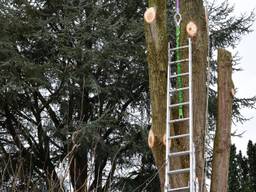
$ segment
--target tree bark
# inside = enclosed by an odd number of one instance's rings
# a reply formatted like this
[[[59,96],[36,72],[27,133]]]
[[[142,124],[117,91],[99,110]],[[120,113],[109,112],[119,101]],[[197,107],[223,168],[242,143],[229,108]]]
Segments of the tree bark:
[[[149,7],[155,7],[156,11],[156,17],[155,22],[151,23],[145,23],[145,33],[148,53],[147,54],[149,77],[150,94],[152,111],[152,123],[151,130],[154,136],[154,141],[153,145],[151,149],[155,160],[155,163],[159,171],[159,174],[161,186],[161,191],[164,191],[165,167],[165,147],[162,141],[162,139],[165,133],[166,125],[166,110],[167,76],[167,62],[168,64],[167,47],[168,43],[167,36],[167,30],[166,26],[167,22],[166,11],[166,0],[149,0]]]
[[[226,192],[228,188],[228,181],[229,159],[230,155],[231,135],[232,108],[233,97],[232,66],[232,58],[231,53],[223,49],[219,49],[218,52],[218,98],[217,103],[218,101],[217,108],[218,108],[217,121],[216,133],[214,141],[213,161],[212,168],[211,188],[210,192]]]
[[[152,125],[151,130],[153,133],[155,142],[152,148],[151,148],[160,174],[161,188],[163,192],[164,186],[164,170],[163,166],[165,159],[165,151],[162,139],[165,132],[166,104],[166,87],[167,81],[166,77],[167,71],[167,43],[166,20],[166,1],[154,0],[149,0],[149,7],[156,7],[156,21],[151,24],[145,24],[145,29],[148,54],[149,78],[152,113]],[[194,118],[193,123],[194,131],[194,135],[193,139],[195,144],[196,162],[196,175],[198,179],[200,187],[200,191],[203,191],[202,187],[204,182],[204,148],[205,126],[206,118],[205,114],[206,110],[206,82],[207,78],[206,73],[207,67],[208,45],[208,37],[205,16],[205,11],[202,0],[181,0],[181,13],[182,17],[181,30],[181,45],[187,44],[188,35],[186,31],[187,24],[191,21],[196,24],[197,32],[192,38],[193,48],[193,104],[194,108],[193,110]],[[172,187],[179,187],[187,184],[188,180],[187,175],[183,175],[172,178]],[[176,135],[181,133],[187,132],[188,124],[183,123],[175,125],[172,128],[171,132]],[[188,161],[184,158],[178,158],[174,161],[170,163],[174,164],[174,168],[188,166]],[[173,144],[174,151],[176,148],[179,150],[185,149],[188,143],[179,141]],[[188,79],[183,79],[183,84],[185,87],[188,83]],[[182,54],[183,58],[188,56],[188,52],[184,51]],[[188,109],[184,107],[184,115],[188,114]],[[186,72],[188,67],[182,67],[182,72]],[[184,98],[188,97],[188,93],[184,93]],[[174,112],[174,117],[178,115]]]
[[[204,158],[204,150],[206,122],[206,114],[207,89],[206,85],[207,79],[207,69],[208,63],[207,59],[208,55],[208,34],[206,20],[205,9],[202,0],[180,0],[182,21],[181,24],[181,45],[186,45],[188,41],[187,24],[194,24],[197,28],[196,34],[193,34],[192,41],[192,70],[193,76],[192,80],[193,88],[193,139],[195,146],[196,170],[196,176],[198,180],[199,184],[199,191],[202,192],[205,190],[204,183],[205,179],[204,170],[205,159]],[[180,127],[175,127],[175,130],[181,131],[189,126],[185,123],[180,125]],[[188,69],[183,65],[182,71],[187,73]],[[183,53],[183,57],[186,58],[188,54],[185,50]],[[188,85],[188,81],[183,81],[184,86]],[[184,93],[184,98],[188,97],[188,95]],[[186,109],[184,109],[186,114]]]
[[[154,142],[152,149],[155,161],[159,171],[162,192],[164,188],[164,176],[165,148],[162,141],[165,131],[166,107],[167,61],[167,41],[166,18],[166,0],[162,1],[158,0],[149,0],[149,7],[156,7],[156,20],[150,24],[145,23],[145,30],[148,54],[149,80],[152,111],[152,125],[151,130],[154,135]],[[186,25],[191,21],[196,24],[197,30],[196,35],[192,38],[193,46],[193,105],[194,107],[193,112],[194,116],[193,120],[195,149],[196,157],[196,175],[198,179],[201,190],[199,191],[203,191],[204,175],[204,147],[205,125],[206,120],[205,116],[206,108],[206,82],[207,78],[206,74],[208,50],[208,37],[205,16],[205,11],[202,0],[181,0],[181,13],[182,17],[181,30],[181,45],[187,44],[188,35],[186,31]],[[187,174],[172,178],[172,187],[177,187],[187,185],[188,179]],[[176,135],[183,132],[187,132],[188,123],[176,124],[170,131]],[[173,167],[186,167],[189,161],[185,158],[178,158],[171,162]],[[187,143],[178,141],[177,143],[173,143],[173,148],[180,151],[187,147]],[[189,83],[185,78],[183,82],[184,87]],[[187,57],[188,53],[186,51],[182,53],[183,57]],[[184,107],[184,115],[188,114],[188,109]],[[186,72],[188,69],[184,66],[181,71]],[[188,93],[184,93],[184,99],[188,97]],[[174,117],[178,115],[175,113]]]
[[[72,184],[73,187],[76,192],[87,192],[87,169],[88,168],[87,149],[85,148],[78,148],[76,150],[71,158],[69,170],[70,175]],[[73,147],[73,144],[70,144],[71,148]]]

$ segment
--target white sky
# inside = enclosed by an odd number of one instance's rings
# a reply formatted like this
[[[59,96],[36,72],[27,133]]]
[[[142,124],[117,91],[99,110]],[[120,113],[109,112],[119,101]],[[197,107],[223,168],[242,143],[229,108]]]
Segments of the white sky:
[[[234,53],[238,51],[240,56],[242,57],[240,66],[244,71],[236,72],[233,76],[233,80],[236,87],[238,89],[237,96],[242,97],[250,97],[256,95],[256,23],[254,23],[253,28],[253,32],[243,37],[243,38],[237,47],[233,52]],[[234,131],[236,130],[241,133],[241,132],[246,131],[242,138],[234,137],[232,138],[232,142],[236,144],[237,148],[242,151],[245,156],[248,140],[253,140],[251,141],[256,142],[256,110],[243,109],[242,112],[246,117],[251,117],[252,119],[246,123],[242,124],[233,125],[232,130]],[[248,13],[256,8],[256,0],[228,0],[231,4],[235,5],[235,13],[239,15],[239,14],[244,13]]]

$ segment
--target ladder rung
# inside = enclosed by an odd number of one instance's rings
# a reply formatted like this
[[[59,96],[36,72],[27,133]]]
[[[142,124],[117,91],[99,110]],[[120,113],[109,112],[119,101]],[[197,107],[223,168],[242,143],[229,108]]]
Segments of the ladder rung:
[[[186,45],[184,46],[177,47],[175,48],[171,48],[170,51],[173,51],[181,49],[188,48],[190,46]]]
[[[189,134],[180,134],[182,135],[178,135],[169,137],[169,139],[177,139],[185,137],[189,137],[191,135]]]
[[[174,92],[179,91],[188,90],[190,88],[188,87],[183,87],[185,88],[180,88],[176,89],[175,87],[175,89],[171,89],[170,92]]]
[[[181,102],[183,103],[172,104],[169,106],[170,108],[175,107],[184,106],[185,105],[189,105],[189,102]]]
[[[180,63],[189,61],[189,59],[183,59],[179,60],[170,62],[168,63],[173,64]]]
[[[185,73],[178,74],[172,75],[170,75],[170,78],[175,78],[189,75],[189,73],[187,72]]]
[[[167,173],[171,175],[174,174],[180,174],[190,172],[190,168],[186,168],[184,169],[179,169],[170,171]]]
[[[187,117],[189,118],[184,118],[172,120],[169,121],[169,123],[173,123],[185,121],[189,120],[191,118]]]
[[[190,151],[181,151],[179,152],[171,152],[169,155],[169,157],[173,157],[182,156],[189,155],[190,153]]]
[[[178,191],[176,192],[181,191],[188,190],[191,188],[188,186],[184,187],[177,188],[169,189],[168,188],[168,192],[175,192]]]

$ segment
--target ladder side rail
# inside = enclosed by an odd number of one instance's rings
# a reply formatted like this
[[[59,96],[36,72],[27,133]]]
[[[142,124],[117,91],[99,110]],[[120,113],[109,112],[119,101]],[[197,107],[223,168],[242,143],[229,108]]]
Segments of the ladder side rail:
[[[170,63],[171,59],[170,48],[170,43],[168,43],[168,56],[167,79],[167,99],[166,116],[166,155],[165,178],[165,192],[168,192],[168,189],[170,186],[168,171],[170,170],[169,154],[170,152],[170,143],[171,141],[169,140],[170,134],[170,126],[169,122],[170,114],[170,107],[169,109],[170,101],[170,82],[171,68]]]
[[[192,43],[190,37],[188,40],[188,63],[187,61],[188,67],[188,73],[180,76],[184,76],[188,75],[189,84],[188,87],[182,88],[178,90],[174,88],[172,88],[171,81],[172,78],[177,78],[179,75],[172,75],[172,71],[171,68],[172,64],[171,57],[171,50],[170,43],[168,43],[168,60],[167,83],[167,98],[166,119],[166,156],[165,179],[165,192],[174,191],[180,190],[177,188],[172,188],[170,182],[170,175],[179,173],[184,171],[188,171],[190,176],[189,177],[189,184],[187,189],[191,192],[195,192],[196,188],[195,183],[195,155],[193,139],[193,103],[192,90],[193,92],[192,85]],[[187,134],[183,134],[182,137],[188,136],[189,142],[189,151],[185,151],[181,152],[173,153],[170,152],[171,137],[170,128],[172,123],[178,122],[188,120],[189,125],[189,129]],[[189,167],[184,169],[176,169],[171,171],[171,167],[170,162],[171,156],[184,155],[188,152],[190,161],[189,162]],[[182,119],[176,119],[170,120],[172,119],[171,115],[172,108],[179,106],[180,105],[188,105],[189,109],[189,117]],[[180,104],[171,104],[171,99],[173,92],[176,92],[180,90],[188,90],[188,101]],[[173,136],[173,138],[178,138],[182,136]]]
[[[190,116],[189,123],[189,130],[190,136],[189,140],[190,156],[190,191],[193,192],[194,192],[194,164],[194,158],[193,141],[193,100],[192,93],[193,89],[192,84],[192,43],[190,38],[188,39],[189,47],[189,102],[190,100],[189,107],[189,118]]]

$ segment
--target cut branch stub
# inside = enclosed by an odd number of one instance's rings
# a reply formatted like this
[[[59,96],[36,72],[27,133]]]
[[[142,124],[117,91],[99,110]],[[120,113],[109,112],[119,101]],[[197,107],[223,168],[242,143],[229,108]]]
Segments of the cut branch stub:
[[[231,94],[234,99],[235,96],[235,92],[236,94],[234,83],[232,79],[232,83]]]
[[[155,7],[152,7],[148,8],[144,14],[144,18],[145,22],[149,25],[150,33],[156,49],[157,51],[160,47],[159,43],[159,35],[157,27],[156,15],[157,13],[156,14],[156,9]]]
[[[232,87],[231,92],[232,97],[236,96],[235,95],[235,89],[233,88]]]
[[[167,140],[166,134],[164,134],[162,138],[162,142],[164,146],[166,146]],[[171,146],[171,142],[169,142],[169,149]]]
[[[153,129],[150,129],[148,137],[148,144],[150,148],[153,148],[155,144],[155,136],[152,130]]]
[[[147,23],[150,24],[154,22],[156,18],[156,8],[155,7],[152,7],[148,8],[144,14],[144,18]]]
[[[162,138],[162,142],[165,147],[166,145],[166,134],[164,134]]]
[[[197,25],[193,22],[191,21],[187,24],[186,29],[186,30],[189,36],[192,37],[196,36],[198,30]]]

